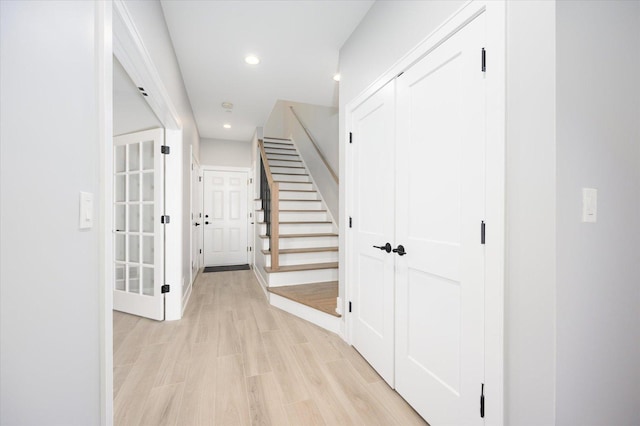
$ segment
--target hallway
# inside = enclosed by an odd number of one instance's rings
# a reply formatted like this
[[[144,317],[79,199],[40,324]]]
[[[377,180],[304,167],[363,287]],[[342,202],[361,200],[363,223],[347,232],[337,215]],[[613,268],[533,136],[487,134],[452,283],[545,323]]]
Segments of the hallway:
[[[251,271],[199,274],[184,319],[176,322],[157,322],[114,311],[114,394],[115,426],[150,425],[325,425],[416,425],[425,423],[371,368],[355,350],[335,335],[270,306]]]

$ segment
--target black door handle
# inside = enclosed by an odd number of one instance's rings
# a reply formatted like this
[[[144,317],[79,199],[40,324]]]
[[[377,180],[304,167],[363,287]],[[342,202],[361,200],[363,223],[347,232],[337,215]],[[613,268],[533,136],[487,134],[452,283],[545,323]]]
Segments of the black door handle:
[[[398,254],[398,255],[402,256],[406,254],[405,249],[403,246],[404,245],[398,245],[398,247],[397,248],[392,250],[393,252]]]
[[[379,249],[388,252],[386,253],[391,253],[392,249],[391,244],[387,242],[384,246],[372,246]]]
[[[195,222],[195,225],[196,227],[200,225],[200,223]]]

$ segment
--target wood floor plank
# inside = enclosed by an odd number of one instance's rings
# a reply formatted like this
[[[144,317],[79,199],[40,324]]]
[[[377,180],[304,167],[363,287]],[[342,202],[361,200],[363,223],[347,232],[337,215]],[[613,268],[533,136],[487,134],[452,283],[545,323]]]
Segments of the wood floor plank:
[[[152,388],[147,399],[143,415],[140,422],[140,426],[152,425],[159,426],[175,426],[182,399],[184,388],[184,382],[178,384],[166,385]]]
[[[299,369],[291,352],[290,346],[284,337],[282,331],[276,330],[262,333],[263,339],[271,367],[276,375],[276,379],[283,403],[288,404],[305,400],[309,398],[308,393]]]
[[[240,355],[230,355],[217,357],[217,370],[215,398],[215,425],[243,425],[248,426],[251,424],[250,417],[242,360]]]
[[[114,424],[119,425],[138,425],[142,417],[144,408],[154,383],[155,377],[164,357],[166,348],[166,344],[159,344],[157,345],[149,345],[142,348],[139,358],[121,386],[117,395],[114,399]]]
[[[317,406],[312,400],[299,401],[301,402],[291,404],[286,406],[287,414],[291,425],[306,426],[321,426],[326,425]]]
[[[351,417],[331,387],[320,364],[317,360],[309,343],[293,345],[292,347],[295,357],[312,395],[313,399],[320,411],[323,418],[328,425],[352,425],[356,424],[355,420]]]
[[[393,416],[383,407],[379,405],[375,399],[368,393],[364,386],[364,382],[359,379],[351,367],[347,360],[342,359],[325,364],[327,370],[335,385],[334,389],[340,392],[340,397],[348,401],[353,410],[359,415],[362,424],[387,426],[397,424],[394,420]]]
[[[259,330],[255,318],[252,316],[244,320],[237,321],[237,326],[241,342],[241,351],[243,358],[245,373],[247,377],[258,375],[272,371],[271,366],[268,360],[266,350]]]
[[[247,391],[248,395],[252,426],[283,426],[289,424],[282,402],[277,393],[273,391],[277,385],[273,372],[260,375],[248,377],[246,379]]]
[[[195,344],[192,351],[187,379],[185,381],[185,389],[183,393],[183,398],[177,420],[177,425],[182,425],[205,426],[214,425],[215,419],[215,400],[217,365],[217,346],[213,343]]]

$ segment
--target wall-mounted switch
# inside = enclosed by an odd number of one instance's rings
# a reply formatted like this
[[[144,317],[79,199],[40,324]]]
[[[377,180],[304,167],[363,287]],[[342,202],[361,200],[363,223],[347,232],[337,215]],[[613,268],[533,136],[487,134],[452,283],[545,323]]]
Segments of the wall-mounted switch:
[[[87,229],[92,228],[93,224],[93,194],[85,192],[80,192],[80,205],[79,228],[82,229]]]
[[[589,188],[583,188],[582,191],[583,198],[582,205],[582,222],[595,223],[597,220],[597,189]]]

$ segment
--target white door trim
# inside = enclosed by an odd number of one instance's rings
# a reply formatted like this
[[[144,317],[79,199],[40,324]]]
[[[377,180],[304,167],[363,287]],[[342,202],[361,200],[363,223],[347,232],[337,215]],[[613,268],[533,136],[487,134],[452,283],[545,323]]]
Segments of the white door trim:
[[[112,115],[113,95],[112,84],[113,56],[115,55],[136,84],[153,93],[155,101],[151,102],[150,97],[144,97],[165,128],[165,143],[172,147],[172,157],[167,166],[172,168],[172,172],[182,176],[182,124],[165,87],[123,0],[108,2],[95,0],[96,14],[96,57],[97,95],[101,118],[99,123],[100,159],[100,284],[101,288],[100,319],[101,358],[100,362],[101,426],[113,426],[113,293],[112,289],[113,273],[112,213],[113,199],[112,177],[113,173],[113,119]],[[181,302],[180,279],[173,281],[181,272],[182,244],[182,231],[177,225],[167,232],[166,241],[170,241],[175,250],[166,254],[178,260],[177,265],[167,266],[167,276],[171,272],[171,279],[175,289],[166,300],[165,320],[181,318]],[[168,206],[177,206],[171,214],[173,223],[181,223],[182,178],[176,180],[175,187],[167,188],[166,199]]]
[[[485,402],[485,425],[504,425],[504,294],[505,260],[505,172],[506,168],[505,149],[506,76],[505,71],[506,37],[506,1],[473,0],[466,3],[448,19],[392,66],[359,95],[345,106],[345,125],[343,139],[347,141],[351,130],[352,112],[362,103],[401,73],[419,60],[471,20],[482,13],[487,13],[487,56],[488,60],[486,77],[487,93],[486,199],[486,236],[485,339]],[[340,179],[344,184],[344,197],[341,201],[341,228],[346,230],[340,251],[344,253],[354,253],[353,236],[349,231],[348,220],[353,208],[353,181],[353,152],[346,143],[344,167]],[[343,300],[346,305],[352,296],[353,271],[351,257],[346,255],[343,274],[341,278],[345,280],[345,292]],[[345,334],[348,342],[352,341],[352,318],[347,314],[345,318]]]

